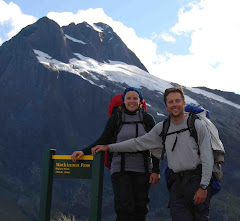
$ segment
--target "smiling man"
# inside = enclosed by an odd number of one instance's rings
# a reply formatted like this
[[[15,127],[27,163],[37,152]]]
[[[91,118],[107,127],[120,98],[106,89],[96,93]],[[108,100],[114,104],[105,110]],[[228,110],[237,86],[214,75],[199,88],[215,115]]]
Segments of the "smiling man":
[[[95,154],[100,151],[123,152],[129,152],[142,151],[152,149],[152,153],[159,156],[166,151],[166,154],[170,170],[168,180],[168,184],[170,188],[170,199],[169,203],[171,216],[173,221],[207,221],[209,217],[210,200],[212,196],[212,192],[211,185],[209,185],[212,174],[214,161],[211,146],[209,133],[205,125],[199,120],[195,120],[195,126],[198,137],[198,144],[190,134],[188,126],[187,127],[188,114],[184,112],[185,106],[185,101],[183,89],[179,87],[165,89],[164,98],[165,105],[170,117],[170,123],[165,141],[163,143],[162,129],[163,131],[163,122],[158,123],[152,130],[143,136],[119,143],[107,145],[100,145],[92,148],[92,153]]]

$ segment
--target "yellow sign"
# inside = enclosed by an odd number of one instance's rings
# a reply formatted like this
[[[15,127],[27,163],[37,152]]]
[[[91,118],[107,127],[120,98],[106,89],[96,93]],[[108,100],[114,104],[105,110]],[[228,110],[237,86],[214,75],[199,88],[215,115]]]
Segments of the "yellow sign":
[[[53,155],[52,158],[54,161],[54,173],[53,173],[55,178],[80,178],[84,179],[84,178],[88,179],[91,178],[92,173],[92,169],[91,168],[93,160],[93,156],[88,156],[90,155],[80,157],[76,162],[73,162],[71,159],[71,155]]]

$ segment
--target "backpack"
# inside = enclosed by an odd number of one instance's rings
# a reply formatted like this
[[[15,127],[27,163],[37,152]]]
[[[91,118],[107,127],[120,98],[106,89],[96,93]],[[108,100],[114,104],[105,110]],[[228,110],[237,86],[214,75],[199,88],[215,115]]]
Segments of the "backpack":
[[[117,129],[115,133],[115,140],[117,136],[117,135],[120,131],[123,125],[124,124],[133,123],[137,125],[138,123],[142,123],[145,129],[146,129],[143,121],[143,116],[145,112],[143,111],[147,111],[147,108],[146,103],[144,99],[141,101],[141,107],[139,113],[139,117],[140,121],[134,122],[125,122],[124,119],[124,114],[120,109],[119,107],[122,103],[123,105],[122,94],[117,94],[119,95],[115,95],[111,100],[109,104],[108,111],[108,118],[113,114],[116,112],[118,116]],[[112,153],[110,153],[108,151],[106,152],[105,153],[104,160],[104,164],[109,170],[111,167]],[[116,142],[116,140],[112,141],[115,142]],[[125,153],[121,153],[122,155]],[[145,109],[143,110],[143,107]]]
[[[198,137],[196,129],[194,124],[196,119],[200,119],[204,124],[207,128],[210,134],[211,145],[213,152],[214,160],[213,175],[211,179],[210,183],[212,186],[213,191],[213,195],[220,191],[221,187],[220,181],[223,175],[221,167],[221,164],[225,163],[224,158],[225,152],[224,147],[219,137],[218,131],[214,124],[210,121],[210,119],[209,112],[205,109],[199,106],[188,105],[185,107],[185,111],[189,113],[189,116],[187,122],[188,127],[179,131],[176,131],[172,133],[167,134],[170,124],[170,117],[164,120],[163,124],[163,128],[162,131],[159,136],[163,137],[162,138],[163,148],[161,156],[161,160],[162,159],[164,158],[166,137],[171,134],[176,133],[180,133],[184,131],[189,130],[190,134],[190,136],[192,136],[198,145]],[[167,181],[168,176],[168,172],[169,168],[168,167],[165,171],[165,177]],[[198,154],[200,154],[200,152],[198,149]]]

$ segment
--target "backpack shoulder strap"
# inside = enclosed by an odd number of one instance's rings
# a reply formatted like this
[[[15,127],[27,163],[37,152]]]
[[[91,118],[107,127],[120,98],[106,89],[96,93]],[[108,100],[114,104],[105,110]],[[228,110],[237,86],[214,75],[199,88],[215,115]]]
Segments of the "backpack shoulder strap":
[[[189,115],[187,121],[187,125],[189,129],[190,135],[191,136],[193,137],[199,149],[198,139],[197,130],[196,132],[195,124],[195,120],[200,118],[195,114],[193,113],[189,113]],[[198,148],[198,153],[200,156],[200,151]]]
[[[198,145],[198,137],[197,132],[195,126],[195,120],[200,118],[195,114],[191,113],[190,112],[187,120],[187,125],[189,129],[190,135],[191,136],[192,136]]]
[[[125,115],[123,110],[122,112],[119,108],[117,112],[118,119],[117,120],[117,128],[115,132],[115,136],[117,137],[117,135],[120,131],[123,125],[124,119],[125,121]]]
[[[148,115],[149,114],[145,111],[142,111],[143,117],[143,125],[146,132],[149,132],[155,124],[153,126],[149,124],[148,118],[149,120]]]
[[[145,131],[147,132],[147,126],[144,120],[146,115],[147,115],[147,112],[143,110],[145,109],[140,108],[139,112],[139,116],[140,122],[141,122],[143,126]]]
[[[138,123],[141,123],[142,124],[145,131],[147,132],[147,125],[144,121],[145,116],[146,118],[147,112],[142,108],[140,108],[139,111],[139,120],[141,121],[137,122],[136,127],[136,137],[138,137]],[[150,173],[149,172],[148,167],[148,158],[150,155],[150,154],[149,150],[145,150],[147,151],[143,151],[139,152],[142,153],[144,158],[144,165],[146,174]]]
[[[167,135],[168,130],[170,126],[170,117],[166,118],[163,122],[163,125],[161,133],[160,132],[159,136],[162,137],[163,150],[162,149],[161,160],[162,160],[164,159],[165,149],[166,151],[165,147],[165,143]]]

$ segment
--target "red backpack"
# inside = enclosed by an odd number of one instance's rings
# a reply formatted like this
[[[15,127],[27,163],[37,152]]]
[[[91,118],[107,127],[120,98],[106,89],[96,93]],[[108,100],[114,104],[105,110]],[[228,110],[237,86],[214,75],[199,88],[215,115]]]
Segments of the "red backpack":
[[[112,98],[109,104],[108,111],[108,118],[110,118],[110,117],[117,109],[122,103],[123,105],[122,94],[118,94],[113,97]],[[111,164],[109,159],[110,155],[109,152],[105,152],[104,165],[108,168],[110,169],[111,168]],[[145,101],[144,98],[141,102],[142,105],[147,112],[147,106]]]

